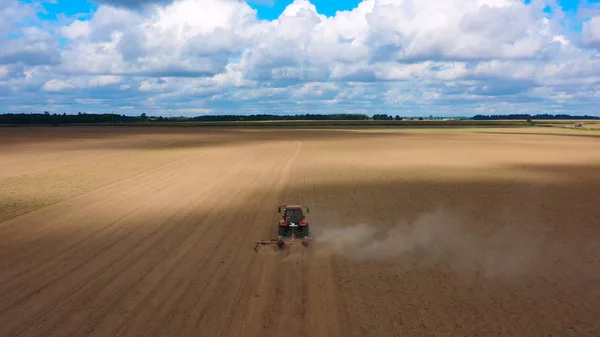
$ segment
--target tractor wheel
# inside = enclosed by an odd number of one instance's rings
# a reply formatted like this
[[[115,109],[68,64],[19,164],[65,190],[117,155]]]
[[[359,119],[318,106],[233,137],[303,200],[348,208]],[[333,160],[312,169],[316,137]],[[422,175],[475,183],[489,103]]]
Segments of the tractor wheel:
[[[279,230],[278,235],[281,237],[285,237],[289,235],[287,235],[288,229],[288,228],[283,226],[279,226]]]
[[[301,231],[301,235],[302,239],[305,239],[309,237],[310,236],[309,229],[309,225],[308,225],[304,227],[302,227]]]

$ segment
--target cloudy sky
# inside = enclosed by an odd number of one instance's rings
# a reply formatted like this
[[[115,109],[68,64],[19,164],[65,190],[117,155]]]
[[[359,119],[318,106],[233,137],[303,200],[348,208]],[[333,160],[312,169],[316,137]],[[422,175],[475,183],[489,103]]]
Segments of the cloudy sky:
[[[474,114],[557,113],[600,115],[600,0],[260,0],[0,0],[0,112],[112,112],[135,115],[145,112],[150,115],[341,113],[384,113],[407,116],[469,116]]]

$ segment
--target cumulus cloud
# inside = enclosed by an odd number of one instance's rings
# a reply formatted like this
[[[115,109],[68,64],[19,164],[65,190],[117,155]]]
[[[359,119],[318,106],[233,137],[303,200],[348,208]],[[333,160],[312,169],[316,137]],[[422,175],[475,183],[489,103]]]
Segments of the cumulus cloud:
[[[34,9],[28,5],[22,4],[15,0],[0,0],[0,37],[3,37],[11,33],[15,33],[15,24],[21,20],[30,16],[34,13]]]
[[[63,91],[71,89],[77,89],[75,90],[85,89],[96,88],[120,84],[123,80],[121,77],[108,75],[109,76],[95,76],[75,77],[71,77],[64,79],[51,79],[44,83],[43,88],[46,91]]]
[[[593,16],[582,24],[581,44],[572,40],[576,34],[560,21],[560,9],[550,0],[532,0],[528,5],[518,0],[364,0],[354,9],[325,17],[310,0],[295,0],[274,20],[260,20],[249,2],[238,0],[102,0],[91,17],[77,18],[50,30],[20,25],[24,18],[35,14],[35,7],[12,0],[0,0],[0,32],[16,36],[2,40],[0,55],[0,85],[14,91],[45,92],[39,106],[49,101],[86,102],[86,106],[102,109],[113,99],[115,108],[164,110],[175,107],[180,111],[208,111],[230,113],[240,110],[273,113],[331,111],[332,107],[346,112],[439,114],[471,114],[485,108],[499,113],[536,112],[549,107],[556,111],[588,105],[596,99],[600,83],[600,16]],[[548,4],[554,9],[552,17],[543,11]],[[15,100],[11,109],[22,105]]]
[[[372,29],[369,42],[374,58],[394,61],[431,59],[462,60],[475,60],[501,58],[506,59],[531,58],[541,51],[548,38],[545,33],[548,25],[541,12],[535,10],[535,6],[527,6],[520,1],[508,0],[449,0],[447,1],[380,1],[368,16],[369,24]]]
[[[104,4],[116,7],[122,7],[132,9],[140,9],[146,6],[153,5],[167,5],[173,2],[175,0],[95,0],[99,4]]]
[[[600,49],[600,16],[594,16],[588,21],[583,23],[583,32],[582,30],[583,38],[583,43],[588,46]]]
[[[40,65],[49,64],[54,65],[60,63],[61,57],[58,47],[58,41],[47,32],[37,27],[26,27],[20,31],[20,38],[11,38],[7,39],[2,42],[2,49],[0,49],[0,64],[6,64],[23,63],[29,65]]]
[[[245,41],[239,34],[247,20],[255,19],[255,14],[247,4],[232,0],[185,0],[176,2],[169,6],[155,8],[146,18],[139,13],[112,7],[100,7],[92,19],[88,21],[76,21],[62,30],[63,36],[75,40],[62,52],[65,59],[64,66],[66,71],[76,73],[115,74],[139,74],[149,76],[190,76],[195,77],[210,76],[223,72],[228,64],[230,56],[239,51]]]

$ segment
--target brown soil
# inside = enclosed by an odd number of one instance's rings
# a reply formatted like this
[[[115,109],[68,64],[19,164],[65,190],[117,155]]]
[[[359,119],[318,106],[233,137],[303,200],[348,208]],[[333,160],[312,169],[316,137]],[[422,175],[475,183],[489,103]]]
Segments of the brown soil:
[[[0,336],[314,336],[415,336],[422,335],[599,336],[600,330],[600,138],[506,130],[443,130],[363,131],[243,130],[144,128],[13,128],[0,131]],[[253,242],[275,236],[278,204],[298,202],[309,206],[311,230],[317,241],[311,247],[294,246],[280,252],[269,246],[253,252]]]

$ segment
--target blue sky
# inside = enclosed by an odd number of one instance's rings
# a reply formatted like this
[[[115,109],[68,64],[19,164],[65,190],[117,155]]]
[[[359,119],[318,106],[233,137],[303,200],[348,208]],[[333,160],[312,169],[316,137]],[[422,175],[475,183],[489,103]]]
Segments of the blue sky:
[[[93,12],[97,7],[97,3],[92,1],[78,0],[67,1],[45,2],[44,6],[48,13],[40,13],[40,18],[47,19],[55,19],[60,15],[72,16],[76,14]],[[271,20],[276,19],[293,0],[252,0],[247,3],[258,11],[258,18],[266,20]],[[333,16],[337,11],[350,10],[354,9],[361,1],[357,0],[336,1],[332,0],[314,0],[312,2],[320,13],[329,16]],[[564,1],[575,7],[578,1]],[[33,0],[28,0],[23,3],[31,3]]]
[[[58,20],[59,18],[64,16],[69,17],[87,17],[97,9],[98,5],[94,2],[82,0],[62,1],[57,1],[55,2],[47,2],[43,3],[44,11],[39,13],[39,18],[46,20]],[[30,1],[22,1],[25,2],[32,2]]]
[[[287,6],[293,2],[293,0],[281,0],[277,1],[261,0],[251,1],[248,3],[258,11],[258,16],[260,19],[271,20],[276,19],[283,11]],[[337,11],[343,11],[355,9],[361,1],[357,0],[336,1],[330,0],[315,0],[311,2],[316,6],[318,12],[327,16],[334,16]]]
[[[77,14],[88,13],[92,13],[97,7],[97,3],[93,1],[80,0],[62,1],[58,1],[53,2],[44,2],[43,5],[47,13],[40,13],[40,18],[47,19],[56,19],[58,15],[72,16]],[[271,20],[276,19],[293,0],[251,0],[247,3],[258,11],[258,18],[266,20]],[[313,0],[312,2],[320,13],[327,16],[334,16],[337,11],[345,11],[355,9],[361,1],[359,0]],[[564,11],[571,13],[575,13],[582,4],[598,4],[600,0],[589,0],[584,2],[577,0],[558,0],[557,3]],[[32,3],[37,2],[32,0],[24,0],[23,3]],[[527,4],[532,0],[522,0]]]
[[[284,113],[331,112],[390,113],[404,115],[458,115],[514,113],[567,113],[600,115],[600,0],[527,0],[521,3],[517,0],[363,0],[334,1],[326,0],[177,0],[96,0],[92,1],[0,0],[0,101],[0,112],[21,112],[48,111],[72,113],[77,111],[192,115],[210,113]]]
[[[98,8],[97,2],[84,0],[58,1],[53,2],[44,2],[43,5],[48,13],[40,13],[39,17],[46,20],[56,20],[58,16],[62,15],[71,16],[81,14],[91,13]],[[266,20],[271,20],[276,19],[293,0],[251,0],[247,3],[258,12],[258,18]],[[320,13],[327,16],[334,16],[337,11],[345,11],[355,9],[361,1],[359,0],[313,0],[312,2]],[[588,0],[584,2],[577,0],[557,0],[558,5],[567,13],[574,15],[581,5],[596,4],[600,2],[600,0]],[[30,0],[23,0],[22,3],[33,3],[36,1]],[[522,0],[527,4],[532,0]]]

